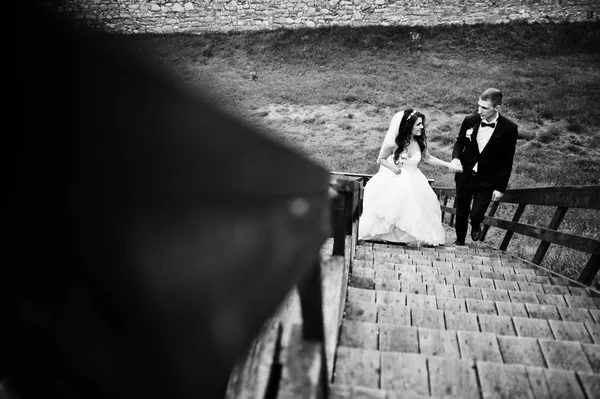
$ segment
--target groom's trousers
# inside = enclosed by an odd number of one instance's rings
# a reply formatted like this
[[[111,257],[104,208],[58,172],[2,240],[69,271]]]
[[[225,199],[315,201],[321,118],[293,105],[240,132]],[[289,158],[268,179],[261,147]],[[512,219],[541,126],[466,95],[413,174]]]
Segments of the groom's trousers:
[[[482,223],[485,215],[486,210],[491,200],[493,192],[493,188],[486,188],[482,187],[477,176],[469,174],[468,178],[460,184],[456,186],[457,191],[456,200],[456,216],[455,229],[458,242],[464,242],[467,234],[467,230],[470,218],[471,225],[476,225]]]

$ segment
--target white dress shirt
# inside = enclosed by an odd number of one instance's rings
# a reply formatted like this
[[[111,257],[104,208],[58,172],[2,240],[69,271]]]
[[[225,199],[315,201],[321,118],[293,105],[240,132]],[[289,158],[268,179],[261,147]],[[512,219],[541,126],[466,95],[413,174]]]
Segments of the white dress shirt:
[[[480,126],[476,137],[479,150],[480,154],[482,152],[489,141],[494,131],[495,127],[491,127],[485,126],[487,127]],[[488,121],[481,121],[488,123],[493,123],[497,125],[497,121],[499,116],[498,112],[495,117],[492,121],[486,122]],[[477,172],[478,168],[478,163],[476,163],[473,168],[473,171]]]

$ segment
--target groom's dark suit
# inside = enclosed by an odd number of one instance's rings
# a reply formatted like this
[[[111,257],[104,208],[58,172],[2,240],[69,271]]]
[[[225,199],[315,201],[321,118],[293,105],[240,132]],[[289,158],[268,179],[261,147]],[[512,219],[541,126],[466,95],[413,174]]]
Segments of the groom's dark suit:
[[[491,200],[493,191],[496,190],[502,193],[506,190],[511,173],[518,133],[517,125],[502,115],[498,115],[495,128],[487,144],[481,153],[478,146],[477,137],[481,122],[481,117],[477,114],[465,117],[453,149],[452,158],[459,158],[463,167],[463,172],[455,175],[457,194],[456,234],[458,242],[464,242],[467,233],[468,221],[470,215],[472,225],[478,225],[483,221],[485,212]],[[477,162],[477,174],[472,171]],[[468,138],[467,132],[472,128],[472,132]],[[473,206],[471,210],[471,200],[473,200]]]

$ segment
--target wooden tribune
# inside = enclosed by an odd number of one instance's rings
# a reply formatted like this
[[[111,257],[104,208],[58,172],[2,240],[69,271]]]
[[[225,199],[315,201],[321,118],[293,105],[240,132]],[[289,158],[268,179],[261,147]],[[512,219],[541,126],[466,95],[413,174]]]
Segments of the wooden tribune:
[[[589,286],[600,269],[600,240],[557,231],[568,209],[575,208],[595,210],[600,209],[600,186],[574,186],[572,187],[551,187],[507,190],[499,201],[493,203],[488,214],[484,220],[484,236],[490,226],[506,230],[500,249],[506,251],[513,234],[521,234],[540,240],[539,246],[532,260],[534,264],[540,265],[551,243],[590,254],[590,258],[579,276],[578,281]],[[547,229],[518,222],[527,205],[538,205],[555,207],[555,213]],[[511,221],[504,220],[494,217],[500,203],[508,203],[519,204]],[[439,196],[456,198],[456,190],[451,188],[433,188]],[[451,215],[456,215],[456,209],[442,204],[442,211]]]
[[[329,232],[329,172],[303,156],[262,134],[236,117],[213,107],[212,100],[182,86],[174,77],[153,68],[154,60],[131,57],[135,49],[126,48],[116,37],[71,30],[68,25],[32,15],[32,32],[23,32],[21,37],[35,37],[19,61],[24,75],[22,93],[36,96],[29,108],[23,133],[13,136],[17,157],[12,212],[20,218],[9,230],[18,242],[8,246],[18,250],[15,278],[5,280],[13,287],[16,318],[7,321],[8,347],[3,370],[20,397],[130,397],[209,398],[222,397],[230,370],[292,288],[300,283],[306,292],[318,279],[318,253]],[[304,335],[322,341],[322,314],[310,315]],[[315,308],[321,297],[304,296],[307,311]]]

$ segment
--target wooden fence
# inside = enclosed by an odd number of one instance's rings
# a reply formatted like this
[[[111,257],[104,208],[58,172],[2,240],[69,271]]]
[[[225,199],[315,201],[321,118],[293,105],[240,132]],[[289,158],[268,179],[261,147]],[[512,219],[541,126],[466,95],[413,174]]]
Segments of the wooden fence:
[[[535,264],[540,265],[551,244],[557,245],[589,254],[589,259],[578,279],[582,283],[588,285],[592,282],[600,267],[600,240],[569,233],[557,231],[568,209],[573,208],[596,210],[600,209],[600,186],[576,186],[574,187],[556,187],[534,188],[507,190],[499,201],[493,202],[484,220],[483,237],[484,239],[490,227],[495,227],[506,231],[502,242],[499,247],[500,250],[506,251],[514,234],[519,234],[539,240],[537,251],[530,261]],[[528,206],[537,206],[555,207],[555,211],[551,221],[547,227],[540,227],[518,222]],[[433,188],[442,202],[442,220],[446,213],[450,215],[449,225],[453,225],[456,209],[448,206],[448,200],[456,198],[456,190],[452,188]],[[511,221],[495,217],[497,211],[501,203],[518,204]]]

